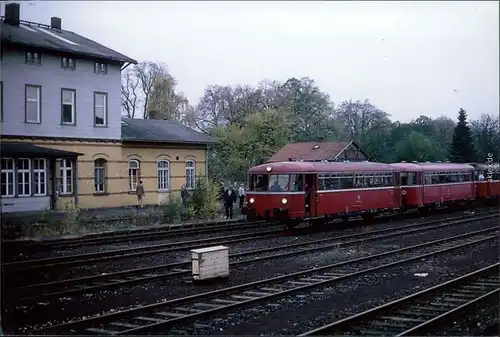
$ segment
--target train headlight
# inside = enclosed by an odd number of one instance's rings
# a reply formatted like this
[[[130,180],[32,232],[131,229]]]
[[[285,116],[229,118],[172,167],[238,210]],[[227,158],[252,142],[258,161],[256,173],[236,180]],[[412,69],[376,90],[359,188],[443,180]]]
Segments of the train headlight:
[[[281,202],[282,202],[283,205],[287,204],[287,199],[286,198],[282,198]]]
[[[254,198],[250,198],[249,201],[252,205],[255,201],[255,199]]]
[[[406,190],[402,190],[401,194],[403,195],[403,196],[407,194]]]
[[[271,166],[267,166],[266,169],[267,172],[269,172],[273,169],[272,168]]]

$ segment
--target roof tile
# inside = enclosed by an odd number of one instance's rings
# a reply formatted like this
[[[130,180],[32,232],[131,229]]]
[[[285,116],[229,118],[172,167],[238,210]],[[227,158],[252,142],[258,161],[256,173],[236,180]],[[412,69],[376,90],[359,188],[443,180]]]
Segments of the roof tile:
[[[296,143],[292,143],[285,146],[273,155],[267,162],[275,162],[288,161],[290,157],[293,160],[316,161],[327,160],[331,160],[337,156],[350,142],[300,142]]]

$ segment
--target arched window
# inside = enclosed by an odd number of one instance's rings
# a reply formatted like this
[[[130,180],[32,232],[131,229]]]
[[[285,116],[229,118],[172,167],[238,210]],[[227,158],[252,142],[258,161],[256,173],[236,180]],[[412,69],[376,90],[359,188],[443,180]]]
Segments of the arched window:
[[[68,159],[61,159],[60,164],[60,185],[59,183],[60,188],[59,189],[61,194],[71,194],[73,190],[72,187],[73,180],[72,169],[72,161]]]
[[[157,162],[158,178],[158,190],[161,191],[165,191],[169,190],[170,184],[170,179],[169,162],[166,160],[161,160]]]
[[[96,159],[94,162],[94,182],[95,192],[98,193],[104,193],[105,191],[105,172],[106,160],[101,158],[100,159]]]
[[[193,189],[195,188],[196,180],[195,171],[196,165],[194,161],[190,160],[186,162],[185,170],[186,180],[186,188],[189,189]]]
[[[130,160],[129,163],[129,190],[134,191],[135,191],[139,180],[140,174],[140,164],[138,160]]]

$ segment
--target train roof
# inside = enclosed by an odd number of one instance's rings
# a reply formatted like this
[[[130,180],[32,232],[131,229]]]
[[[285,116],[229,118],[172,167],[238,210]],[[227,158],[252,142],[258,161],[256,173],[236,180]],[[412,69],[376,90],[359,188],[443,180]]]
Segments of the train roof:
[[[287,161],[285,162],[277,162],[264,164],[253,167],[247,172],[250,174],[297,173],[312,173],[335,172],[399,172],[400,170],[396,167],[388,164],[372,162],[307,162]]]
[[[474,167],[468,164],[454,163],[418,163],[423,169],[423,171],[427,171],[427,172],[431,171],[435,172],[436,171],[465,171],[474,170]]]
[[[421,172],[424,170],[422,166],[414,163],[393,163],[389,164],[391,165],[398,168],[403,172]]]

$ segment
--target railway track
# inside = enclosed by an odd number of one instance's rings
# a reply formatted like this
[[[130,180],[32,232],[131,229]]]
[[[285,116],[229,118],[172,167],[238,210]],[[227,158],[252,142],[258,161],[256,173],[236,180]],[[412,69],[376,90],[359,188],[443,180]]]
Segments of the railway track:
[[[182,250],[197,248],[201,245],[220,244],[228,244],[242,242],[260,238],[269,238],[283,235],[283,230],[268,230],[266,231],[232,235],[220,237],[191,240],[138,247],[126,248],[122,249],[80,254],[66,255],[57,257],[18,261],[3,263],[2,267],[6,269],[15,268],[16,272],[27,269],[36,269],[52,267],[59,267],[76,264],[79,265],[85,265],[120,258],[128,258],[139,257],[154,254],[161,254],[175,252]]]
[[[335,264],[271,278],[195,295],[169,300],[163,302],[115,312],[40,328],[31,331],[30,334],[84,334],[127,335],[146,333],[165,333],[170,330],[168,334],[184,334],[186,331],[169,329],[194,320],[208,317],[225,312],[272,301],[285,295],[306,292],[318,287],[327,286],[355,277],[380,271],[387,268],[410,263],[421,259],[446,253],[471,246],[497,240],[499,231],[498,226],[493,227],[412,246],[366,257],[359,258]]]
[[[454,325],[454,321],[463,319],[467,313],[474,313],[478,307],[490,307],[489,312],[496,317],[494,308],[498,308],[498,300],[500,293],[500,264],[496,264],[487,267],[411,295],[346,318],[305,333],[298,336],[364,335],[381,336],[420,336],[432,334]]]
[[[161,279],[184,276],[188,276],[191,272],[191,261],[174,263],[134,269],[85,277],[35,284],[13,289],[10,293],[15,294],[12,299],[14,303],[34,301],[43,298],[49,298],[71,296],[116,288]],[[496,218],[496,213],[477,217],[473,217],[451,221],[436,226],[437,221],[430,221],[374,231],[292,244],[271,247],[262,249],[247,251],[230,255],[230,266],[245,265],[265,260],[289,257],[317,251],[336,249],[342,247],[361,244],[372,241],[376,241],[427,231],[437,230],[473,221],[481,221]]]
[[[125,242],[155,240],[189,235],[194,233],[199,234],[229,231],[239,229],[251,228],[257,225],[266,224],[265,221],[250,222],[241,220],[231,222],[226,221],[184,224],[180,225],[168,225],[139,229],[124,230],[91,234],[78,237],[50,239],[42,241],[30,240],[31,241],[8,240],[1,241],[3,244],[12,245],[17,245],[21,244],[26,248],[32,247],[38,249],[57,249],[72,248],[90,245],[96,245]]]

